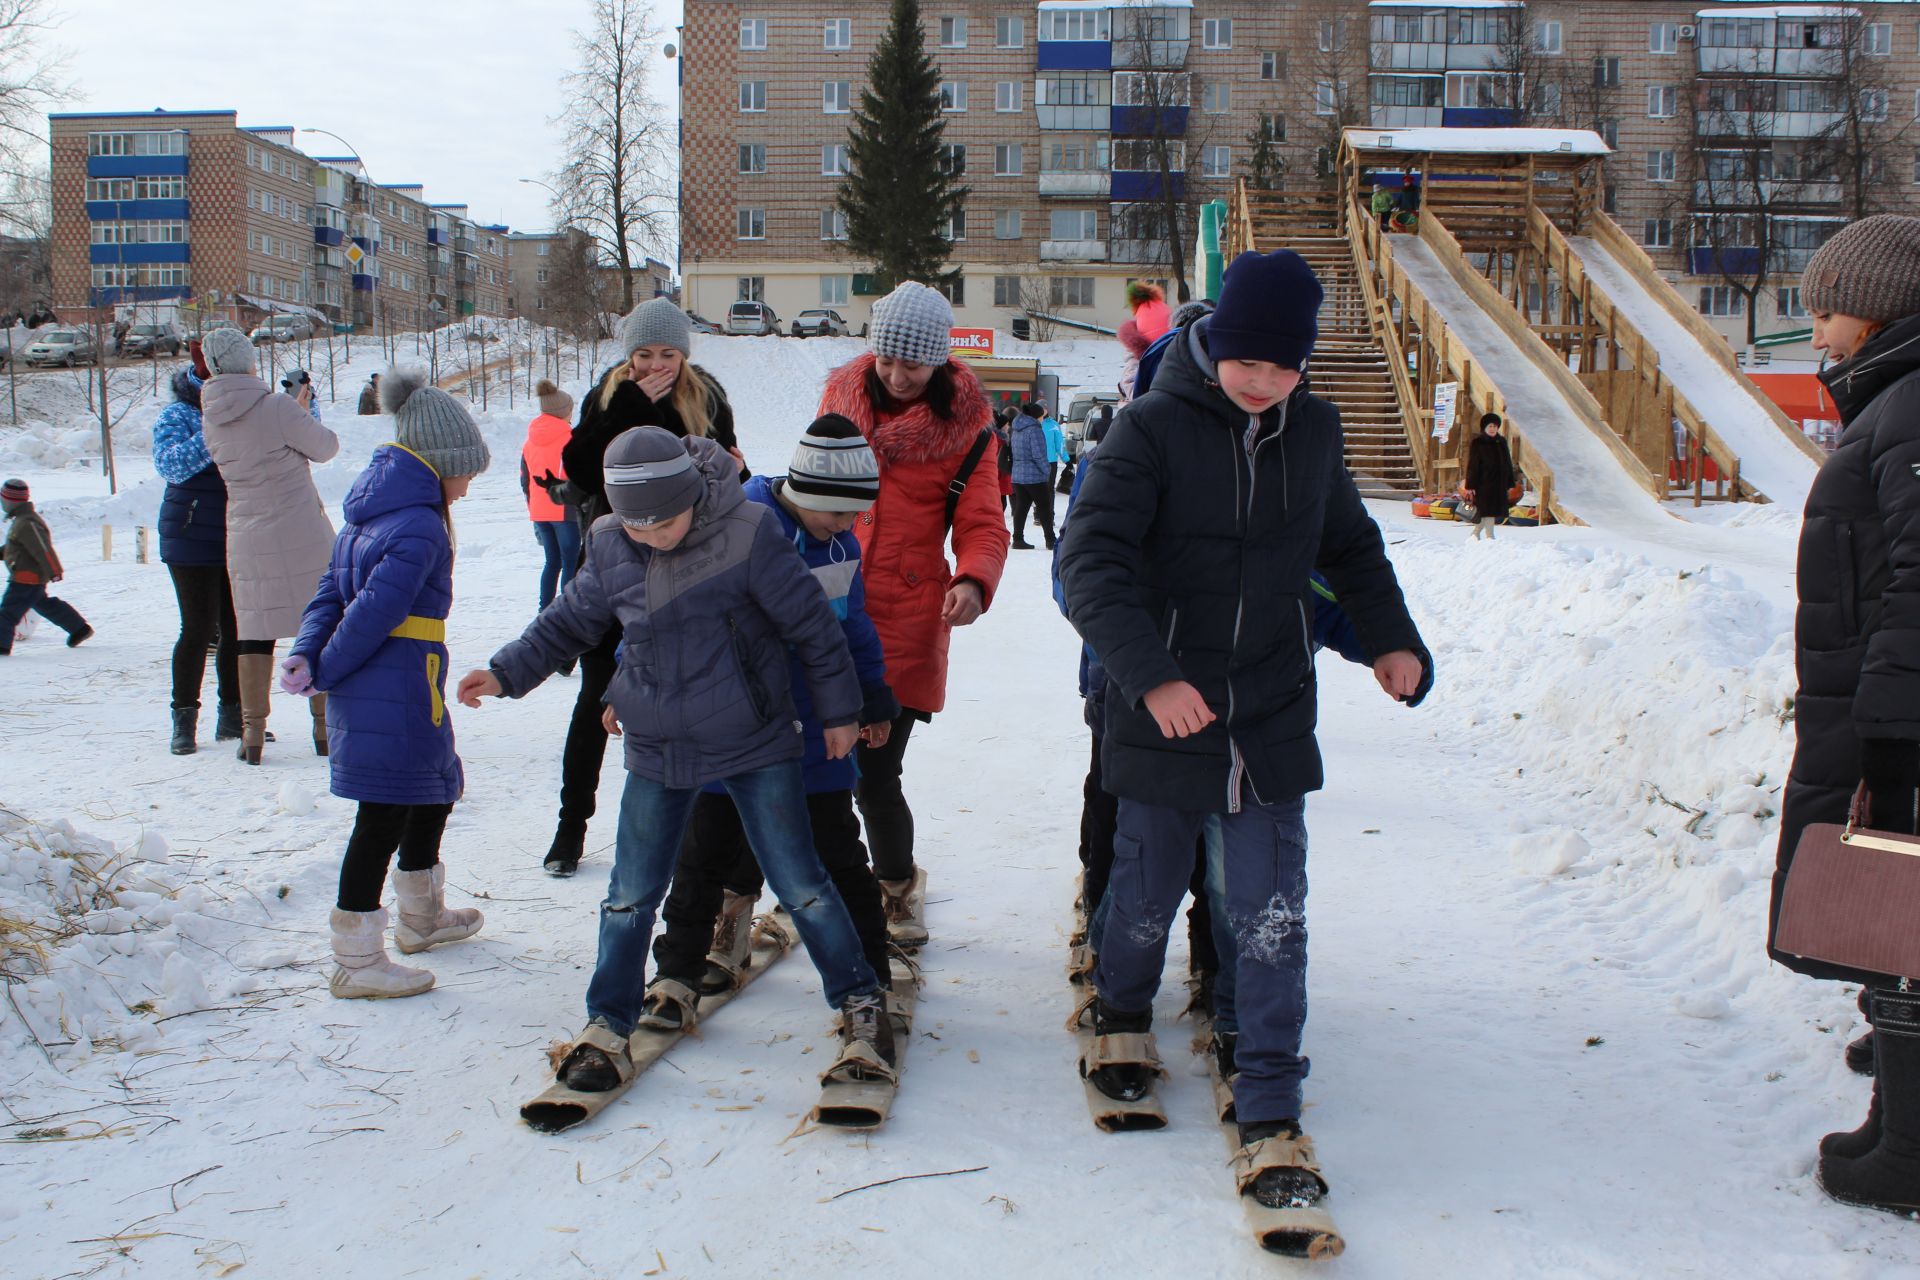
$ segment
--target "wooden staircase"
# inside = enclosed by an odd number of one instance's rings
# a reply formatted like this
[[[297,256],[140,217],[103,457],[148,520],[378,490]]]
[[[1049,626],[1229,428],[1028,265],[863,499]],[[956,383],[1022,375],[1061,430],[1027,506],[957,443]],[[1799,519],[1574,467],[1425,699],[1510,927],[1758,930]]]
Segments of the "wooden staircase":
[[[1340,229],[1336,192],[1267,192],[1247,190],[1248,227],[1253,247],[1263,253],[1286,247],[1300,254],[1314,268],[1325,294],[1310,374],[1314,391],[1339,409],[1345,436],[1345,462],[1365,497],[1406,498],[1420,488],[1386,353],[1372,331],[1348,238]]]

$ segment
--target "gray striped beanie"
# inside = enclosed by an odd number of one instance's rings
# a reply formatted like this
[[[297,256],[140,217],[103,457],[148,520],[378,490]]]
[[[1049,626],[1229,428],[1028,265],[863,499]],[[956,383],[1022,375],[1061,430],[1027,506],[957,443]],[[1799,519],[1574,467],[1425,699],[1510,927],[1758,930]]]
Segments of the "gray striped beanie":
[[[640,304],[621,322],[620,335],[622,348],[627,356],[644,346],[666,345],[676,348],[685,356],[690,356],[692,325],[687,314],[667,298],[654,298]]]
[[[922,365],[943,366],[951,359],[951,331],[954,319],[951,305],[943,294],[923,284],[908,280],[874,305],[871,313],[870,348],[876,356],[895,358]]]
[[[782,492],[796,506],[819,512],[857,512],[866,510],[878,499],[880,479],[877,458],[853,422],[839,414],[825,414],[816,420],[797,444]]]
[[[490,465],[490,450],[468,410],[451,395],[429,384],[425,369],[392,369],[381,379],[380,405],[395,418],[395,441],[427,462],[443,480],[479,475]]]
[[[1832,312],[1882,324],[1920,313],[1920,218],[1882,213],[1856,221],[1833,235],[1814,255],[1802,275],[1802,303],[1809,312]]]
[[[603,488],[612,511],[624,523],[640,528],[673,518],[693,507],[705,485],[705,478],[695,464],[686,442],[660,427],[642,426],[624,432],[608,446],[603,463]]]

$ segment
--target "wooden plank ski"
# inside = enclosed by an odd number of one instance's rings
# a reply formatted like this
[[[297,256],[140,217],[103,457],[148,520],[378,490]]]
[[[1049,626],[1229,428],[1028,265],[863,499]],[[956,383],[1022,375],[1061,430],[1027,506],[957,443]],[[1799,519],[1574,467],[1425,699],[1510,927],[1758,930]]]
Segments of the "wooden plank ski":
[[[865,1080],[822,1080],[820,1097],[812,1113],[813,1122],[823,1126],[860,1130],[876,1129],[885,1123],[898,1088],[898,1079],[910,1040],[919,987],[918,973],[904,961],[895,958],[890,966],[893,991],[887,996],[887,1008],[894,1030],[893,1079],[876,1076]]]
[[[633,1075],[617,1088],[604,1092],[578,1093],[558,1081],[520,1109],[520,1117],[530,1128],[542,1133],[559,1133],[590,1120],[625,1093],[636,1079],[688,1033],[683,1030],[663,1030],[640,1027],[627,1039],[628,1052],[633,1065]],[[786,912],[776,910],[755,918],[751,965],[745,970],[738,988],[701,998],[699,1016],[702,1022],[723,1007],[797,944],[798,934]]]
[[[1152,1131],[1166,1127],[1167,1119],[1158,1097],[1151,1093],[1141,1099],[1129,1101],[1108,1097],[1090,1078],[1089,1062],[1152,1062],[1161,1078],[1166,1074],[1158,1065],[1157,1047],[1151,1033],[1097,1036],[1091,1026],[1091,1011],[1094,997],[1089,983],[1077,997],[1075,1012],[1068,1022],[1068,1029],[1074,1032],[1079,1049],[1078,1062],[1093,1123],[1104,1132]]]

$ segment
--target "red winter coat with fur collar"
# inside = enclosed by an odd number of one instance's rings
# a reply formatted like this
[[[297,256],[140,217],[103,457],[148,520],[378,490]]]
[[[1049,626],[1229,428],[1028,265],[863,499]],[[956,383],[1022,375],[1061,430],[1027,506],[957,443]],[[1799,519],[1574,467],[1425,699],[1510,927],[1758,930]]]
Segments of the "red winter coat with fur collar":
[[[944,708],[950,629],[941,619],[946,592],[957,577],[976,582],[990,607],[1005,564],[1010,538],[1002,513],[998,482],[997,441],[989,443],[957,505],[951,540],[956,565],[948,562],[943,524],[946,492],[981,429],[990,425],[991,408],[975,374],[962,362],[951,363],[956,389],[952,418],[938,418],[924,400],[890,412],[875,412],[863,386],[875,359],[867,353],[834,371],[828,381],[818,411],[839,414],[858,425],[880,462],[880,495],[854,528],[861,544],[867,607],[883,646],[889,683],[902,707],[930,713]]]

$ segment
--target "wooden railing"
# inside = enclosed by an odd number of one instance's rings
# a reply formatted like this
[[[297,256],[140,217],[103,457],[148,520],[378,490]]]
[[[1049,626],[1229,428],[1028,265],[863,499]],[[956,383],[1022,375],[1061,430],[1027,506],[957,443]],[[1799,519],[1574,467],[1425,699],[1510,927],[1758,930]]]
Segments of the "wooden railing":
[[[1432,411],[1426,410],[1410,375],[1402,335],[1394,331],[1388,299],[1383,296],[1373,266],[1373,253],[1364,234],[1348,235],[1358,281],[1373,334],[1385,353],[1400,410],[1401,420],[1420,485],[1425,492],[1434,490],[1434,441],[1428,426]],[[1377,239],[1381,233],[1372,218],[1349,216],[1349,228],[1365,227]]]

